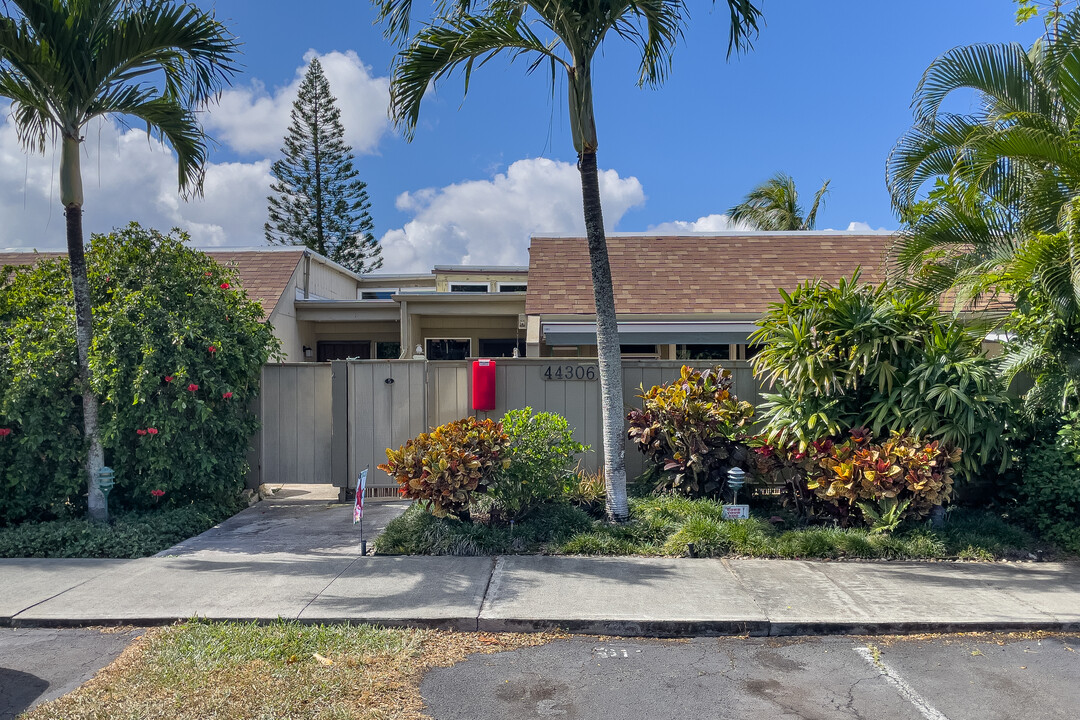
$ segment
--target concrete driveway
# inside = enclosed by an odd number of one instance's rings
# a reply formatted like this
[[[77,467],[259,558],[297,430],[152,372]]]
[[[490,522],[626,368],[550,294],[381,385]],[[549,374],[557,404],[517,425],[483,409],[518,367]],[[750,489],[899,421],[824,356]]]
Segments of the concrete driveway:
[[[360,526],[352,523],[352,505],[338,503],[338,489],[330,485],[310,485],[289,484],[281,486],[273,496],[241,512],[212,529],[159,553],[157,557],[194,556],[210,558],[226,554],[261,555],[276,553],[299,554],[315,557],[354,556],[359,552]],[[373,539],[389,522],[401,514],[410,505],[409,501],[368,499],[365,504],[363,531],[370,553]]]

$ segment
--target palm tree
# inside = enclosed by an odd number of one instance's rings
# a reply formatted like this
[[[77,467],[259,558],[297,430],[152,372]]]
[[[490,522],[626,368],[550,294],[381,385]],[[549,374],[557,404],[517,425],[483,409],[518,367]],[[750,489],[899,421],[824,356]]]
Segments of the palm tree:
[[[887,180],[894,206],[904,223],[894,247],[894,259],[902,280],[939,293],[954,289],[958,307],[986,292],[1007,291],[1026,304],[1026,296],[1034,296],[1034,305],[1049,309],[1058,320],[1080,330],[1080,101],[1076,68],[1080,66],[1080,11],[1056,20],[1053,30],[1027,50],[1017,43],[957,47],[934,61],[924,73],[913,98],[916,123],[898,142],[887,161]],[[941,110],[946,98],[959,90],[974,90],[979,97],[978,112],[954,115]],[[1030,366],[1041,355],[1030,348],[1007,357],[1006,370],[1011,375]],[[923,187],[932,182],[933,189],[923,198]]]
[[[236,41],[214,17],[185,2],[137,0],[5,0],[0,23],[0,96],[12,100],[12,118],[25,148],[43,153],[48,138],[61,139],[60,196],[66,219],[66,234],[73,289],[85,436],[87,444],[88,507],[91,519],[107,520],[106,500],[98,484],[98,475],[105,462],[98,430],[98,400],[90,382],[89,356],[93,335],[91,301],[84,252],[82,220],[83,197],[79,151],[86,126],[93,118],[114,115],[135,117],[169,143],[178,156],[179,189],[188,194],[201,192],[206,155],[205,137],[194,113],[217,95],[221,87],[235,72]]]
[[[612,521],[628,518],[624,456],[625,429],[620,348],[597,174],[598,137],[594,118],[592,61],[610,31],[634,43],[640,51],[639,84],[655,86],[661,84],[669,70],[673,51],[687,21],[687,8],[681,0],[435,0],[435,17],[412,38],[396,58],[391,81],[391,114],[410,138],[418,120],[421,102],[429,85],[459,69],[463,70],[466,91],[473,70],[500,54],[529,58],[528,71],[544,66],[550,68],[552,92],[559,72],[566,73],[570,126],[581,180],[583,208],[595,302],[599,369],[601,386],[607,512]],[[750,38],[757,32],[761,14],[751,0],[726,0],[730,18],[728,55],[750,47]],[[407,39],[412,0],[374,0],[390,36]]]
[[[810,210],[804,217],[802,208],[799,204],[794,179],[790,176],[781,172],[750,191],[741,202],[727,211],[731,222],[748,225],[757,230],[782,232],[814,230],[816,223],[817,213],[823,197],[827,194],[830,180],[825,180],[815,196]]]

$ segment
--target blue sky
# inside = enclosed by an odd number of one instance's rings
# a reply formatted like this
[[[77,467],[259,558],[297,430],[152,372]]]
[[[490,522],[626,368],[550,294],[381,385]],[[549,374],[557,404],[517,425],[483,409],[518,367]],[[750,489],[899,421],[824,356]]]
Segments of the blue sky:
[[[377,236],[385,240],[392,269],[418,269],[440,262],[524,262],[528,233],[577,232],[580,210],[562,83],[553,98],[545,71],[526,76],[526,63],[496,60],[475,73],[468,98],[462,101],[462,79],[451,78],[426,99],[414,142],[408,144],[385,121],[385,80],[395,50],[372,25],[373,9],[363,1],[204,0],[242,41],[244,73],[205,124],[217,141],[205,199],[189,205],[169,195],[174,172],[161,148],[139,161],[149,145],[110,125],[87,135],[87,225],[101,231],[132,217],[158,225],[174,223],[190,231],[198,244],[261,245],[267,171],[284,132],[283,119],[305,60],[312,52],[322,56],[357,152],[357,167],[368,184]],[[818,221],[821,228],[896,227],[884,183],[884,162],[896,138],[911,124],[910,97],[927,63],[951,47],[974,42],[1033,41],[1042,24],[1014,25],[1012,0],[906,0],[902,2],[763,0],[766,24],[751,53],[725,63],[727,17],[699,2],[667,83],[660,89],[638,89],[632,47],[613,36],[596,64],[596,105],[607,222],[616,230],[715,229],[720,215],[754,185],[778,170],[792,174],[806,197],[829,177],[832,191]],[[60,228],[48,158],[19,161],[0,123],[0,212],[17,220],[0,233],[0,246],[60,246]],[[128,178],[114,166],[129,168],[134,161],[146,177]]]

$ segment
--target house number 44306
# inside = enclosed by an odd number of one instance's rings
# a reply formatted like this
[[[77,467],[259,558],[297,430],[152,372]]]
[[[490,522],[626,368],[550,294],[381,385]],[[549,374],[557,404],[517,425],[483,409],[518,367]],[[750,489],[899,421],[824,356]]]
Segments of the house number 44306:
[[[542,368],[542,377],[546,380],[556,381],[560,380],[564,381],[573,380],[586,380],[590,381],[599,379],[598,368],[594,365],[567,364],[563,365],[547,365]]]

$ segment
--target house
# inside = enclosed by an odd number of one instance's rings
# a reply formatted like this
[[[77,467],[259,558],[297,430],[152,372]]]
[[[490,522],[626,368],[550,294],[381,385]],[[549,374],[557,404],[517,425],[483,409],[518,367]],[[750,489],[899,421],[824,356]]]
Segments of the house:
[[[248,296],[260,302],[280,341],[285,359],[292,362],[423,357],[432,360],[458,360],[470,357],[595,357],[595,310],[586,239],[572,236],[533,236],[528,266],[436,266],[428,273],[359,275],[303,247],[268,247],[204,250],[219,262],[235,268]],[[612,233],[607,240],[623,356],[667,360],[738,360],[754,354],[747,341],[757,321],[784,290],[813,277],[835,282],[860,268],[863,281],[882,282],[890,233],[823,232],[786,233],[734,232],[672,236]],[[0,252],[0,265],[34,262],[34,252]]]
[[[834,283],[860,270],[862,281],[880,283],[885,279],[886,256],[892,234],[824,231],[791,233],[733,232],[672,236],[610,234],[607,243],[623,356],[677,360],[742,360],[754,354],[747,337],[757,329],[755,323],[779,297],[779,289],[789,290],[811,278]],[[581,237],[535,236],[531,242],[526,304],[528,356],[595,357],[595,308],[586,239]]]
[[[370,274],[358,278],[356,299],[346,300],[315,294],[295,301],[295,316],[303,342],[316,349],[316,361],[348,357],[385,358],[423,356],[430,360],[458,360],[470,357],[539,357],[595,357],[595,314],[587,242],[582,236],[533,236],[528,267],[482,266],[436,266],[428,274]],[[835,282],[860,270],[863,280],[877,283],[885,278],[885,256],[892,235],[887,233],[811,232],[789,233],[734,232],[675,236],[612,233],[607,240],[624,357],[664,359],[747,359],[754,351],[747,344],[756,322],[779,296],[779,291],[815,277]]]

